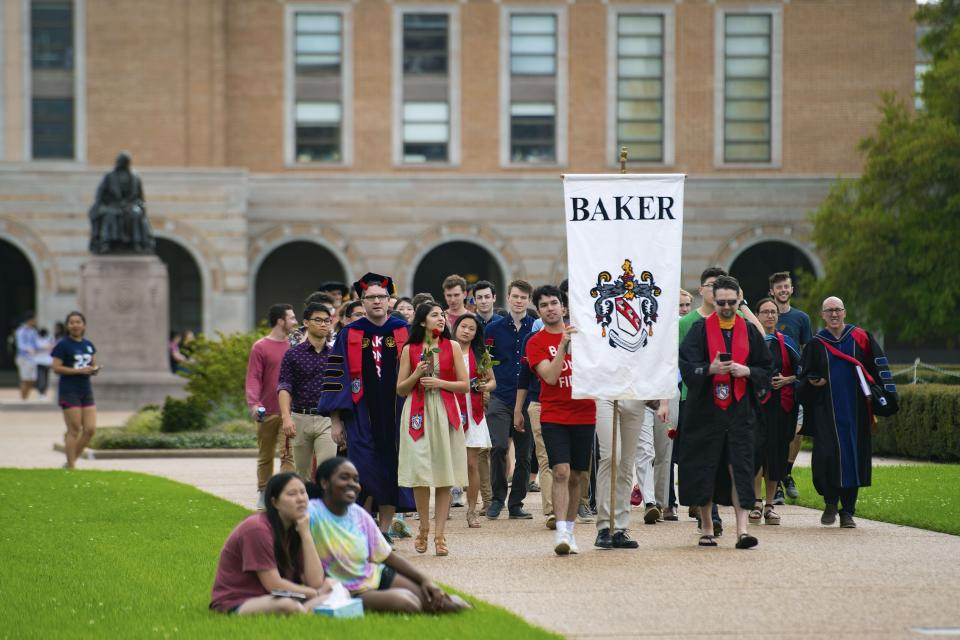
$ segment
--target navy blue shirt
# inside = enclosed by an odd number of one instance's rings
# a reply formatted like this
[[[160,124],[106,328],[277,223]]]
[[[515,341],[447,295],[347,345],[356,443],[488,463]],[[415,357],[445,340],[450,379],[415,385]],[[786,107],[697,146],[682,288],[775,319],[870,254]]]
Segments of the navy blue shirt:
[[[518,376],[518,389],[527,389],[527,403],[534,402],[539,402],[540,388],[540,378],[531,370],[528,360],[524,354]],[[524,338],[522,348],[522,352],[526,355],[526,346],[532,336],[538,332],[533,331]]]
[[[776,329],[790,337],[798,344],[802,346],[812,339],[812,332],[810,318],[805,312],[795,308],[791,308],[788,312],[779,314]]]
[[[96,350],[92,342],[84,338],[78,341],[66,336],[58,342],[51,353],[51,357],[60,359],[64,367],[76,369],[86,367],[91,365]],[[58,389],[60,394],[79,393],[93,393],[89,375],[64,375],[60,376]]]
[[[523,353],[524,340],[531,332],[534,319],[525,315],[518,331],[512,317],[508,316],[495,318],[484,328],[485,340],[493,339],[492,357],[500,363],[492,368],[498,387],[491,394],[506,404],[512,409],[515,404],[518,379]]]

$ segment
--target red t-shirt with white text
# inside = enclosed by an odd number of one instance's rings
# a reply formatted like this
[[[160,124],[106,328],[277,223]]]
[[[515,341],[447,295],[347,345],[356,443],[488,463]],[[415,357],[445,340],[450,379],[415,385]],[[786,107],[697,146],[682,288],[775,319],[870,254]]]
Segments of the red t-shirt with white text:
[[[555,385],[548,384],[541,378],[540,402],[541,406],[541,422],[570,425],[596,424],[596,407],[594,399],[572,399],[572,356],[567,352],[560,376]],[[538,363],[551,360],[557,355],[563,333],[551,333],[545,330],[540,330],[527,341],[526,354],[530,367],[535,373]]]

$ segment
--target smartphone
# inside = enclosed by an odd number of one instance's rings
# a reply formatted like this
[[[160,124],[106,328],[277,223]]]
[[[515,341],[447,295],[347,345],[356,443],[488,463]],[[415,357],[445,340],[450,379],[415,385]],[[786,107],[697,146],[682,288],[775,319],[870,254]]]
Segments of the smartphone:
[[[297,600],[305,601],[308,597],[304,594],[285,590],[276,589],[271,591],[271,595],[274,597],[282,597],[291,598]]]
[[[717,354],[718,360],[721,362],[729,362],[733,359],[732,358],[731,354],[727,352],[721,352]]]

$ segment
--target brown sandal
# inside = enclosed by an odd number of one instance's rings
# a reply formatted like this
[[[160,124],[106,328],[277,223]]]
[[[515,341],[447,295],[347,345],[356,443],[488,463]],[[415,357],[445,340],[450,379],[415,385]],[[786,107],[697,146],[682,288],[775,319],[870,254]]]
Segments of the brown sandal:
[[[467,524],[469,528],[480,528],[481,526],[476,512],[468,511],[466,515]]]
[[[766,525],[780,525],[781,521],[781,516],[774,511],[773,505],[767,505],[764,511],[763,516],[764,521]]]
[[[756,499],[753,508],[749,513],[748,518],[750,522],[755,523],[759,523],[759,522],[763,516],[762,511],[764,505],[762,500]]]
[[[449,552],[446,541],[444,536],[439,536],[434,539],[435,545],[435,552],[437,556],[447,556]]]
[[[426,552],[428,547],[429,526],[422,524],[414,541],[414,548],[416,552],[422,554]]]

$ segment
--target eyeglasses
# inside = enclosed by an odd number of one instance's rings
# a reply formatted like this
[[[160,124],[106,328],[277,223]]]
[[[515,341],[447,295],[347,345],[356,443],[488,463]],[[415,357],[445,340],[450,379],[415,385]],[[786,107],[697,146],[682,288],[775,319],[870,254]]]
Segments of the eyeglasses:
[[[332,324],[333,320],[330,318],[312,318],[307,321],[312,322],[319,325]]]
[[[375,301],[373,302],[381,301],[381,302],[386,300],[391,296],[385,295],[365,295],[363,300]]]
[[[761,315],[777,315],[779,311],[775,310],[762,310],[758,312]]]
[[[842,313],[845,309],[843,308],[828,308],[822,310],[823,313],[829,315],[834,315]]]
[[[735,307],[739,301],[734,299],[735,300],[715,300],[715,305],[721,307]]]

